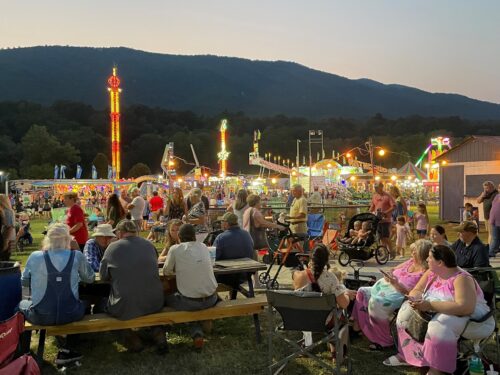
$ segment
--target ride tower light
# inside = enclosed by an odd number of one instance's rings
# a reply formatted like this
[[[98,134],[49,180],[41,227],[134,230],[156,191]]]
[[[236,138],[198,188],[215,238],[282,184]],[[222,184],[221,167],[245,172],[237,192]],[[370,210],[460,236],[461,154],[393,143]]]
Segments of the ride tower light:
[[[219,153],[217,154],[220,165],[219,174],[221,178],[225,178],[227,175],[227,160],[229,156],[230,152],[229,153],[226,149],[226,135],[227,127],[228,123],[226,119],[221,120],[220,130],[219,128],[220,134],[220,140],[221,148]]]
[[[111,131],[111,148],[113,175],[114,178],[119,179],[121,170],[120,137],[120,98],[121,88],[119,88],[120,80],[117,74],[117,68],[116,65],[113,69],[112,74],[107,81],[109,85],[108,89],[110,96],[110,109]]]

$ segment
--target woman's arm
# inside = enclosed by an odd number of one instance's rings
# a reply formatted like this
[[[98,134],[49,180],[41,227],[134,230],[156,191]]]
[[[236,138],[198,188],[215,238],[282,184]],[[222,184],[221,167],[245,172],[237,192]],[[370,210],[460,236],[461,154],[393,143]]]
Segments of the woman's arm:
[[[340,308],[345,309],[347,308],[350,302],[349,294],[346,292],[337,296],[336,295],[336,300],[337,304]]]
[[[430,272],[428,269],[422,276],[418,282],[415,286],[408,294],[409,296],[414,297],[421,297],[421,296],[424,291],[430,276]]]
[[[293,289],[296,290],[301,288],[308,284],[308,278],[306,274],[306,271],[297,271],[293,273],[292,282],[293,280]]]
[[[158,262],[161,263],[166,261],[167,256],[169,249],[170,248],[165,247],[162,251],[159,257],[158,258]]]
[[[280,228],[282,227],[279,225],[266,220],[263,216],[263,215],[258,213],[255,209],[253,216],[254,223],[257,228],[262,228],[260,227],[276,229],[275,228],[281,229]]]
[[[454,280],[455,296],[455,301],[424,301],[417,303],[412,303],[414,307],[422,311],[434,311],[448,315],[465,316],[471,315],[474,311],[477,299],[476,297],[475,284],[472,278],[468,276],[460,275]]]

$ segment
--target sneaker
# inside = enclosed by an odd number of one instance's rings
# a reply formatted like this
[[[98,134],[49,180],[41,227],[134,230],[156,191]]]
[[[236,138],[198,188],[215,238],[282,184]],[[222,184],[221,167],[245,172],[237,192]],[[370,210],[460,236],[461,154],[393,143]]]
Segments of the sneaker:
[[[200,335],[198,335],[193,338],[193,343],[194,347],[197,352],[201,352],[202,349],[204,344],[204,340],[202,336]]]
[[[63,365],[72,363],[81,360],[83,357],[83,355],[77,352],[69,350],[70,349],[59,349],[55,362],[56,365]]]

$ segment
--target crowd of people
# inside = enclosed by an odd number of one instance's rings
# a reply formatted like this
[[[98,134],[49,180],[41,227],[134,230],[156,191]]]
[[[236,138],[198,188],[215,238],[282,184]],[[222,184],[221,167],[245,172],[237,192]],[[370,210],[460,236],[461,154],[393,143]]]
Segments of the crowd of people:
[[[156,193],[148,200],[144,199],[137,188],[127,193],[109,195],[104,221],[97,224],[89,236],[86,218],[75,193],[65,193],[63,201],[68,210],[65,224],[56,223],[49,227],[41,250],[31,253],[22,275],[23,285],[31,287],[31,298],[22,302],[19,309],[35,324],[62,324],[80,319],[87,313],[104,311],[116,318],[126,320],[159,311],[166,305],[181,310],[199,310],[214,306],[219,299],[216,290],[219,282],[231,287],[230,298],[235,298],[239,285],[248,280],[247,274],[215,276],[210,251],[203,242],[209,231],[207,220],[208,201],[200,189],[194,188],[185,199],[182,190],[176,189],[167,201]],[[405,257],[405,248],[409,247],[411,257],[389,271],[371,287],[363,287],[356,291],[345,288],[342,282],[343,273],[336,269],[330,270],[329,250],[323,245],[316,245],[311,251],[309,264],[305,270],[293,272],[293,287],[298,290],[309,290],[335,294],[339,308],[352,307],[353,332],[368,337],[371,350],[380,350],[394,345],[389,323],[397,313],[398,353],[383,362],[389,366],[410,365],[430,368],[429,375],[454,371],[457,340],[469,318],[483,316],[488,308],[478,284],[465,269],[489,266],[490,246],[483,244],[478,235],[478,226],[474,220],[466,220],[455,228],[460,237],[450,244],[442,225],[431,226],[425,205],[421,203],[413,217],[409,218],[407,204],[394,185],[388,194],[380,182],[375,189],[370,209],[379,219],[377,228],[368,228],[361,223],[356,226],[353,241],[363,241],[369,231],[376,231],[382,244],[389,248],[391,256]],[[281,224],[266,220],[261,211],[261,197],[241,189],[221,219],[222,230],[213,243],[216,260],[245,258],[258,259],[257,250],[268,247],[265,228],[284,230]],[[153,342],[158,353],[167,353],[166,329],[158,327],[153,329],[124,332],[122,339],[126,347],[133,351],[143,350],[147,338]],[[308,204],[300,185],[294,185],[291,190],[293,197],[287,218],[293,233],[303,236],[307,231]],[[406,327],[410,316],[415,310],[433,313],[424,340],[410,336]],[[15,242],[15,230],[11,230],[14,213],[6,196],[0,196],[2,235]],[[165,275],[175,274],[177,292],[165,297],[158,271],[159,263]],[[478,199],[491,199],[489,222],[491,235],[495,238],[500,200],[485,195]],[[57,363],[62,364],[82,357],[70,348],[67,341],[61,340]],[[99,289],[95,294],[91,287],[80,296],[79,282],[93,283],[96,273],[108,286],[108,290]],[[191,331],[194,347],[199,350],[203,345],[203,324],[192,324]],[[146,205],[155,221],[147,240],[141,236]],[[469,335],[477,338],[488,333],[495,323],[489,320]],[[159,256],[153,244],[160,232],[165,246]],[[408,221],[413,223],[416,234],[409,228]],[[397,254],[391,247],[395,239]],[[254,285],[259,286],[258,277],[254,277]],[[436,355],[445,350],[447,355]]]

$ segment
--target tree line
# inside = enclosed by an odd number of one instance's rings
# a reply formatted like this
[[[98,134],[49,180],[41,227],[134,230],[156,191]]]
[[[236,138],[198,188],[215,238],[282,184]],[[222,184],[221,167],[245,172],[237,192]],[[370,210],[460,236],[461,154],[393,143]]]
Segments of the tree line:
[[[231,152],[228,165],[231,173],[256,173],[259,168],[248,165],[248,153],[252,151],[254,130],[261,130],[259,149],[261,155],[268,153],[295,162],[297,139],[302,141],[299,145],[301,162],[309,157],[308,140],[308,130],[323,129],[325,157],[332,157],[332,151],[343,152],[362,144],[371,136],[375,145],[383,147],[391,152],[376,162],[386,167],[397,167],[409,160],[416,161],[427,146],[431,137],[439,135],[450,136],[454,145],[467,135],[498,135],[500,131],[500,121],[471,121],[457,117],[435,118],[416,116],[393,119],[389,119],[378,113],[371,118],[360,120],[341,118],[331,118],[318,120],[280,115],[269,117],[250,117],[241,112],[235,113],[224,112],[214,116],[202,116],[189,111],[173,111],[163,108],[135,105],[122,108],[121,123],[122,176],[134,177],[145,172],[158,173],[165,145],[174,141],[175,155],[187,162],[179,161],[176,166],[180,174],[186,173],[193,167],[192,144],[202,165],[217,170],[217,154],[219,147],[219,125],[222,118],[228,119],[227,149]],[[0,170],[9,172],[9,178],[53,178],[55,164],[67,165],[66,177],[74,177],[77,163],[83,167],[83,178],[91,178],[91,164],[96,165],[99,177],[106,178],[110,146],[109,110],[100,110],[79,102],[59,101],[47,106],[29,102],[0,102]],[[319,145],[314,144],[311,152],[314,161],[321,155]],[[360,155],[360,160],[367,157]]]

